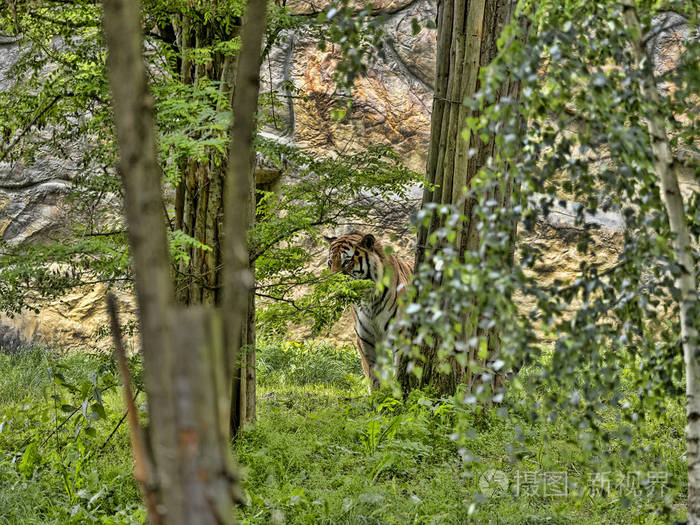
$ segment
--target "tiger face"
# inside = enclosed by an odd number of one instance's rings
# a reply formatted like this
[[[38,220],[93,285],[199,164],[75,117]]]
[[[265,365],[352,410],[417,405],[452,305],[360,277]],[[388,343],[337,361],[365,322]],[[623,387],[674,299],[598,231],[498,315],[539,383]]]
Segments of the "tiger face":
[[[337,237],[325,238],[329,243],[328,266],[332,273],[343,273],[355,279],[367,279],[377,282],[381,277],[382,257],[378,249],[378,244],[372,234],[364,234],[357,232],[353,232]]]

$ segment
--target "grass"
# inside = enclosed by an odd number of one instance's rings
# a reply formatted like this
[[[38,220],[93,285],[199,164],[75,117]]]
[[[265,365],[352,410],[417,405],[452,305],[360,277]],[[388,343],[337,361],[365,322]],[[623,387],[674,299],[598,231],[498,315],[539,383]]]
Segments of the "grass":
[[[109,378],[110,361],[104,357],[77,353],[59,355],[37,348],[9,355],[0,355],[0,449],[0,524],[141,523],[143,519],[138,489],[133,479],[128,430],[124,425],[117,426],[123,414],[120,392]],[[91,384],[101,370],[108,383],[98,383],[105,391],[101,393],[106,417],[94,423],[95,435],[89,436],[83,430],[76,433],[81,417],[75,415],[57,431],[57,427],[68,417],[52,396],[68,401],[74,396],[56,379],[57,374],[65,380],[65,384]],[[26,451],[34,443],[36,453],[30,468],[25,460]]]
[[[396,400],[389,388],[369,397],[353,349],[270,341],[258,345],[258,421],[235,441],[234,450],[243,471],[245,503],[239,510],[239,521],[250,524],[458,524],[576,524],[669,523],[683,518],[683,479],[685,475],[682,399],[669,399],[663,415],[639,419],[630,456],[623,456],[619,440],[587,448],[576,438],[578,431],[567,424],[532,421],[511,397],[498,409],[460,407],[417,391],[404,402]],[[0,355],[0,524],[71,523],[143,523],[144,516],[132,470],[127,429],[121,424],[109,439],[124,412],[118,388],[108,388],[114,379],[110,359],[77,353],[60,356],[37,348],[10,356]],[[69,415],[61,407],[79,403],[81,394],[64,385],[100,384],[105,416],[91,420],[77,414],[47,441],[46,437]],[[605,413],[605,423],[613,431],[624,426],[613,409]],[[94,426],[94,433],[78,428],[81,422]],[[486,471],[500,471],[490,484]],[[507,479],[506,489],[497,482],[499,474]],[[26,451],[35,442],[36,458]],[[604,494],[595,488],[599,485],[610,489]]]

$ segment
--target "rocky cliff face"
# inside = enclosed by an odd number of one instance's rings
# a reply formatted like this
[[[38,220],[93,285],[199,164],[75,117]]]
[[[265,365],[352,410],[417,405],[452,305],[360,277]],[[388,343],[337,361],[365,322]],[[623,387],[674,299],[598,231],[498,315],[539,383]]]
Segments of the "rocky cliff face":
[[[35,162],[30,165],[20,162],[0,162],[0,237],[3,241],[14,243],[31,240],[46,234],[59,223],[61,198],[70,191],[70,181],[75,170],[75,161],[56,158],[45,146],[40,151]],[[20,52],[16,39],[0,36],[0,90],[7,89],[11,82],[10,68],[17,58]],[[12,144],[0,143],[0,157]]]
[[[273,124],[277,132],[292,138],[297,145],[325,154],[359,149],[371,144],[389,144],[400,154],[408,166],[418,171],[423,171],[427,152],[435,59],[436,31],[425,28],[416,35],[412,35],[411,20],[415,18],[424,26],[437,15],[435,3],[429,0],[388,0],[374,5],[384,13],[385,56],[370,56],[367,76],[357,80],[352,91],[352,110],[340,122],[331,119],[336,89],[332,76],[340,57],[334,50],[319,51],[317,39],[289,31],[283,34],[261,68],[262,93],[276,92],[282,108]],[[294,12],[313,13],[322,9],[324,2],[295,1],[290,7]]]
[[[372,144],[389,144],[400,154],[408,166],[418,171],[423,171],[426,159],[435,70],[436,30],[425,28],[413,35],[411,22],[414,17],[424,26],[437,15],[435,0],[380,0],[374,2],[377,11],[384,14],[385,47],[383,56],[370,56],[367,75],[357,80],[352,92],[352,110],[340,122],[331,119],[335,86],[331,76],[340,57],[332,50],[320,52],[316,41],[307,34],[287,31],[273,48],[261,67],[262,94],[275,93],[280,103],[268,132],[322,155],[357,150]],[[75,159],[56,158],[46,147],[32,164],[0,162],[0,239],[14,243],[45,238],[60,225],[64,211],[61,203],[69,192],[76,169]],[[39,339],[49,343],[83,347],[93,341],[95,332],[105,324],[103,302],[104,288],[96,287],[79,291],[61,301],[46,305],[40,314],[24,314],[13,319],[0,318],[0,347],[20,340]],[[649,42],[658,72],[666,70],[676,61],[680,50],[674,35],[687,30],[672,14],[658,19],[657,26],[669,27]],[[17,42],[0,36],[0,89],[5,88],[11,80],[8,71],[20,51]],[[552,258],[563,263],[558,272],[575,272],[579,262],[565,242],[551,241]],[[312,14],[319,12],[327,4],[326,0],[289,0],[287,4],[295,13]],[[616,217],[600,219],[604,228],[614,231],[621,227]],[[64,144],[65,151],[79,151],[83,144]],[[553,214],[553,221],[566,222],[567,213],[564,209],[559,216]],[[133,309],[132,300],[125,298],[124,308]],[[352,333],[346,319],[342,333]],[[8,145],[2,144],[0,152]]]
[[[332,74],[340,56],[331,51],[320,52],[314,39],[302,34],[286,32],[261,68],[262,92],[277,91],[283,107],[275,116],[277,122],[267,131],[321,154],[358,150],[370,144],[391,144],[412,169],[423,170],[428,139],[435,49],[435,30],[425,29],[415,36],[411,33],[411,19],[415,17],[423,22],[435,17],[435,3],[428,0],[382,0],[374,5],[385,14],[386,57],[372,57],[367,76],[358,80],[352,94],[353,110],[341,123],[330,119],[335,89]],[[48,147],[42,149],[33,164],[0,162],[0,238],[5,242],[18,243],[44,239],[56,233],[66,216],[64,203],[77,169],[77,158],[58,158]],[[26,312],[12,319],[0,316],[0,347],[6,347],[22,341],[38,340],[67,347],[82,347],[101,344],[92,336],[105,328],[104,289],[98,286],[76,291],[62,300],[43,305],[40,314]],[[0,89],[6,89],[12,81],[9,70],[21,51],[16,39],[0,36]],[[288,4],[295,13],[311,14],[319,12],[326,4],[321,0],[294,0]],[[84,145],[77,143],[63,144],[64,152],[81,152]],[[124,307],[133,310],[133,303],[126,297]],[[8,145],[3,143],[0,152]]]

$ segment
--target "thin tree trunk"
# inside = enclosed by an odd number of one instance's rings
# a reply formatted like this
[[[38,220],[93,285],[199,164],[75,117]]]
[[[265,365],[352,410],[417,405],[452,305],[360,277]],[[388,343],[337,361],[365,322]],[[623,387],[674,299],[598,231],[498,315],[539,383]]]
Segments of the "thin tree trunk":
[[[182,179],[178,185],[176,193],[175,227],[207,247],[189,246],[184,248],[188,258],[182,258],[177,266],[176,287],[177,302],[183,305],[198,304],[220,305],[221,301],[220,292],[220,277],[222,265],[221,240],[222,234],[220,227],[223,220],[223,187],[225,175],[225,162],[216,165],[213,161],[200,161],[190,160],[182,169]]]
[[[467,220],[458,226],[454,247],[460,254],[478,248],[479,241],[472,211],[473,202],[465,197],[473,178],[494,153],[495,144],[493,136],[485,143],[473,135],[467,143],[461,134],[466,125],[466,117],[475,115],[462,101],[475,95],[479,88],[478,75],[481,68],[488,65],[497,55],[497,41],[503,28],[510,21],[516,5],[512,0],[446,0],[438,4],[438,46],[436,70],[436,86],[431,119],[431,138],[426,170],[427,185],[423,197],[423,206],[432,202],[460,206]],[[474,379],[468,367],[462,367],[450,356],[448,372],[441,371],[441,357],[438,353],[439,340],[420,347],[422,372],[420,380],[409,373],[410,356],[401,356],[397,376],[405,392],[417,387],[431,385],[444,394],[453,394],[460,382],[471,384]],[[499,339],[496,329],[484,334],[478,327],[478,311],[465,313],[463,340],[468,341],[476,336],[488,336],[490,355],[498,353]],[[419,228],[415,264],[416,269],[426,260],[426,243],[430,235],[443,226],[435,214],[428,226]],[[508,205],[513,185],[509,180],[504,180],[499,191],[491,197],[503,205]],[[503,83],[499,95],[517,98],[519,94],[519,84],[512,80]],[[484,364],[473,349],[467,362]]]
[[[221,305],[223,301],[222,275],[224,234],[223,229],[225,180],[230,172],[227,162],[220,162],[213,157],[209,159],[187,159],[181,163],[180,170],[182,177],[176,192],[175,221],[176,227],[210,249],[192,245],[184,248],[187,256],[181,259],[176,270],[176,298],[180,304],[208,304]],[[221,82],[221,94],[229,93],[229,99],[221,98],[217,111],[223,111],[226,104],[232,107],[240,54],[234,59],[214,53],[209,67],[195,66],[187,57],[189,48],[209,45],[213,32],[211,23],[195,22],[184,16],[180,21],[173,22],[180,28],[178,45],[184,57],[180,71],[182,83],[193,84],[204,80]],[[246,423],[255,420],[255,299],[251,286],[242,319],[245,325],[234,330],[240,330],[238,344],[245,358],[236,360],[232,365],[232,404],[231,428],[234,433]],[[255,200],[254,156],[248,161],[236,151],[231,162],[240,164],[231,169],[240,170],[244,163],[249,169],[245,185],[240,187],[241,181],[232,183],[243,189],[247,188],[247,201],[243,207],[237,206],[233,213],[245,213],[249,219],[244,223],[236,219],[239,228],[249,229],[254,219]],[[260,28],[251,27],[250,17],[245,20],[249,40],[251,29],[256,31]],[[245,124],[246,118],[253,127],[254,120],[243,115],[235,121]],[[248,266],[248,275],[254,275],[254,263]],[[235,110],[237,117],[242,108],[240,104]],[[241,151],[250,146],[250,141],[243,145]],[[235,199],[244,197],[242,191]],[[257,93],[253,98],[257,107]]]
[[[161,516],[158,510],[159,498],[157,490],[155,466],[152,461],[151,456],[147,451],[145,434],[142,429],[140,423],[127,362],[126,351],[123,344],[121,327],[116,297],[110,292],[107,297],[107,307],[111,323],[111,328],[119,372],[122,381],[124,396],[124,401],[127,408],[128,423],[130,430],[130,439],[134,461],[134,477],[139,485],[142,497],[145,503],[149,520],[152,525],[161,525]]]
[[[222,256],[221,248],[223,215],[223,188],[226,175],[226,161],[213,147],[208,158],[187,158],[179,163],[181,178],[176,188],[175,205],[175,227],[208,248],[191,245],[183,247],[187,257],[181,258],[176,269],[176,296],[178,303],[185,305],[194,304],[221,305],[221,282]],[[216,110],[224,112],[234,90],[233,57],[214,53],[208,67],[195,66],[191,61],[191,47],[212,46],[214,32],[228,32],[227,36],[233,38],[239,31],[239,26],[214,28],[215,21],[204,22],[200,20],[195,23],[187,15],[172,20],[179,37],[175,41],[182,59],[179,70],[180,80],[183,84],[191,86],[203,81],[219,81],[221,98]]]
[[[685,215],[682,195],[679,187],[677,166],[671,150],[663,118],[659,111],[653,108],[660,108],[660,98],[656,85],[650,59],[645,50],[642,29],[635,4],[632,0],[623,0],[623,14],[629,33],[632,52],[638,68],[643,74],[642,93],[649,102],[651,110],[646,116],[654,158],[654,168],[659,181],[661,197],[664,203],[673,239],[673,245],[680,268],[677,284],[680,291],[680,309],[681,337],[684,355],[686,379],[687,413],[686,439],[687,443],[688,487],[687,519],[689,525],[700,525],[700,382],[700,367],[698,333],[694,325],[696,321],[692,316],[698,299],[697,270],[693,260],[691,241]]]
[[[148,92],[144,65],[139,2],[135,0],[104,0],[104,23],[108,52],[108,73],[113,95],[114,119],[120,154],[119,167],[125,191],[127,220],[135,274],[135,285],[138,302],[149,414],[148,444],[146,448],[149,484],[148,493],[157,503],[149,502],[150,522],[172,525],[217,525],[234,523],[233,507],[236,484],[228,438],[228,411],[230,404],[226,366],[223,324],[219,312],[201,307],[185,310],[177,309],[170,271],[154,128],[152,98]],[[119,337],[116,311],[112,311],[115,337]],[[230,314],[225,321],[240,325],[242,320]]]
[[[120,150],[119,170],[124,184],[127,221],[129,225],[129,238],[135,271],[135,289],[138,300],[145,379],[151,422],[154,432],[149,436],[156,470],[176,449],[176,436],[166,431],[175,417],[174,398],[168,381],[161,382],[161,374],[172,367],[172,352],[159,350],[170,347],[170,335],[167,328],[167,317],[172,308],[174,293],[168,270],[168,253],[165,227],[162,215],[161,191],[156,156],[151,97],[147,89],[145,71],[142,61],[142,44],[138,2],[128,0],[105,0],[104,5],[104,27],[109,51],[107,65],[112,87],[116,134]],[[159,498],[165,499],[172,490],[173,479],[158,482]],[[129,78],[131,82],[122,82],[123,78]]]
[[[247,249],[246,235],[254,215],[254,181],[251,176],[254,157],[252,143],[255,130],[255,119],[259,87],[260,54],[264,32],[267,6],[265,0],[250,0],[248,4],[241,35],[241,54],[238,60],[236,78],[236,87],[233,98],[233,109],[234,119],[231,134],[231,146],[229,154],[228,175],[225,187],[225,235],[223,249],[223,262],[228,271],[223,275],[223,312],[233,320],[248,319],[245,328],[238,322],[229,322],[225,318],[227,359],[230,364],[228,376],[232,394],[230,421],[232,433],[254,416],[254,405],[255,387],[254,354],[243,352],[254,333],[254,303],[250,298],[253,281]]]

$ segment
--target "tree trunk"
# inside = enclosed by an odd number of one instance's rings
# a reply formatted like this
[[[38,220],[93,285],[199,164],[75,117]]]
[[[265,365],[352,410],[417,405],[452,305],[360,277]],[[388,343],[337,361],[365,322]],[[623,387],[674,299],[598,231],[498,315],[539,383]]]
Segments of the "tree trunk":
[[[149,517],[152,523],[177,524],[230,524],[234,523],[233,504],[236,485],[227,431],[229,399],[223,330],[219,312],[201,307],[184,311],[177,308],[170,272],[153,118],[152,98],[148,92],[144,65],[139,2],[135,0],[104,0],[104,23],[108,52],[108,73],[113,95],[114,119],[120,155],[119,167],[125,191],[127,220],[135,274],[135,285],[138,302],[149,414],[149,429],[145,452],[147,465],[145,470]],[[240,324],[242,320],[229,314],[226,321]],[[115,341],[120,337],[114,310]],[[132,412],[131,421],[137,421]]]
[[[246,234],[255,215],[255,182],[252,176],[254,164],[253,140],[259,88],[260,55],[265,28],[266,12],[266,0],[249,0],[241,35],[241,51],[236,74],[236,87],[232,105],[234,117],[231,133],[227,182],[225,186],[226,211],[223,262],[228,271],[224,275],[223,288],[223,310],[234,319],[245,319],[245,323],[225,322],[227,352],[231,366],[229,374],[232,396],[230,422],[232,433],[255,417],[255,320],[252,264],[248,255]],[[240,293],[245,288],[247,293]]]
[[[182,258],[176,269],[176,298],[181,305],[200,304],[221,305],[221,290],[223,203],[224,182],[226,175],[226,157],[211,147],[208,158],[188,158],[179,163],[181,177],[176,190],[175,213],[175,227],[208,248],[190,246],[184,247],[188,258]],[[229,107],[234,88],[234,71],[237,61],[219,53],[213,53],[207,66],[193,64],[189,58],[193,49],[212,46],[216,34],[228,31],[227,37],[232,38],[238,33],[239,28],[213,27],[214,20],[207,22],[200,20],[194,25],[187,15],[183,15],[177,20],[173,20],[175,32],[179,33],[176,44],[182,59],[179,70],[180,82],[192,86],[202,82],[220,81],[221,101],[227,101],[226,107],[221,102],[215,110],[224,111]]]
[[[223,183],[225,176],[225,169],[221,166],[190,160],[182,172],[182,179],[177,189],[175,227],[209,248],[209,249],[193,246],[186,247],[187,259],[183,259],[178,263],[176,283],[176,296],[179,303],[184,305],[195,304],[220,304],[221,233],[220,228],[223,215]]]
[[[180,260],[176,269],[176,299],[183,305],[197,304],[222,305],[224,299],[222,275],[224,264],[224,193],[233,173],[227,162],[213,148],[209,159],[188,158],[180,164],[182,178],[177,187],[175,207],[175,227],[205,246],[194,245],[185,247],[187,257]],[[214,53],[208,66],[196,65],[187,58],[191,49],[205,46],[210,47],[214,34],[226,30],[221,27],[213,29],[214,21],[193,23],[187,16],[183,16],[175,22],[180,34],[177,44],[183,58],[180,68],[180,78],[183,83],[193,85],[201,81],[221,81],[221,91],[228,93],[228,106],[235,104],[235,88],[240,69],[250,65],[239,62],[240,55],[234,60]],[[239,333],[236,345],[245,354],[245,359],[239,360],[235,357],[230,371],[232,387],[231,430],[235,434],[245,424],[255,420],[255,304],[251,276],[255,274],[252,261],[243,272],[247,275],[238,283],[251,289],[244,311],[241,315],[244,325],[233,330]],[[254,219],[255,193],[254,155],[241,156],[237,150],[229,156],[236,170],[241,170],[244,163],[247,171],[245,180],[236,177],[232,183],[243,190],[235,199],[246,199],[241,211],[247,215],[247,221],[236,220],[236,228],[249,229]],[[245,21],[242,38],[247,38],[250,46],[251,31],[264,31],[264,13],[261,27],[251,27],[249,14]],[[240,105],[234,109],[236,117],[254,130],[254,118],[239,118],[238,111],[244,111]],[[255,89],[253,115],[257,107],[257,83],[244,89]],[[260,63],[259,52],[248,60]],[[253,134],[244,146],[250,148]],[[235,143],[241,139],[231,137]]]
[[[255,399],[256,391],[255,358],[255,344],[256,340],[255,321],[254,289],[252,287],[248,293],[245,316],[240,337],[240,357],[234,361],[234,369],[232,379],[232,390],[233,394],[230,415],[230,428],[233,435],[246,424],[255,421],[256,405]]]
[[[686,439],[687,445],[688,486],[687,519],[689,525],[700,525],[700,382],[699,335],[695,325],[696,320],[691,312],[696,311],[698,298],[697,279],[697,269],[693,260],[691,241],[685,215],[683,198],[679,187],[678,168],[671,150],[663,118],[659,110],[661,104],[650,60],[645,50],[642,30],[635,3],[630,0],[624,0],[623,5],[624,18],[628,29],[632,52],[637,66],[642,73],[642,93],[649,102],[649,114],[645,115],[649,131],[654,158],[654,168],[659,181],[661,197],[664,203],[673,239],[673,246],[680,268],[677,283],[679,290],[681,337],[684,355],[686,379],[687,413]]]
[[[497,55],[497,41],[503,28],[509,23],[515,8],[515,2],[508,0],[446,0],[438,4],[438,45],[436,75],[436,87],[431,120],[431,136],[426,171],[428,183],[424,191],[423,204],[438,203],[460,206],[467,220],[458,226],[454,247],[462,256],[466,251],[477,249],[479,241],[472,209],[473,201],[465,198],[466,192],[474,177],[494,153],[494,136],[485,143],[473,135],[468,142],[461,137],[467,117],[476,115],[462,101],[475,95],[479,88],[478,74],[481,68],[488,65]],[[422,373],[420,381],[409,373],[409,356],[401,356],[397,377],[405,392],[413,388],[431,385],[443,394],[451,395],[462,381],[470,384],[475,380],[469,368],[459,365],[454,358],[449,358],[448,372],[441,370],[442,358],[437,353],[438,341],[433,344],[423,344],[420,349]],[[478,311],[465,316],[463,338],[466,342],[476,336],[487,336],[490,355],[496,354],[499,347],[498,332],[494,330],[487,334],[478,328]],[[426,260],[426,243],[430,235],[442,226],[436,214],[428,227],[420,227],[418,234],[415,269]],[[491,197],[501,205],[508,205],[512,191],[512,180],[505,180]],[[499,97],[518,98],[520,85],[512,79],[502,84]],[[470,353],[468,362],[478,364],[479,360],[474,349]]]

